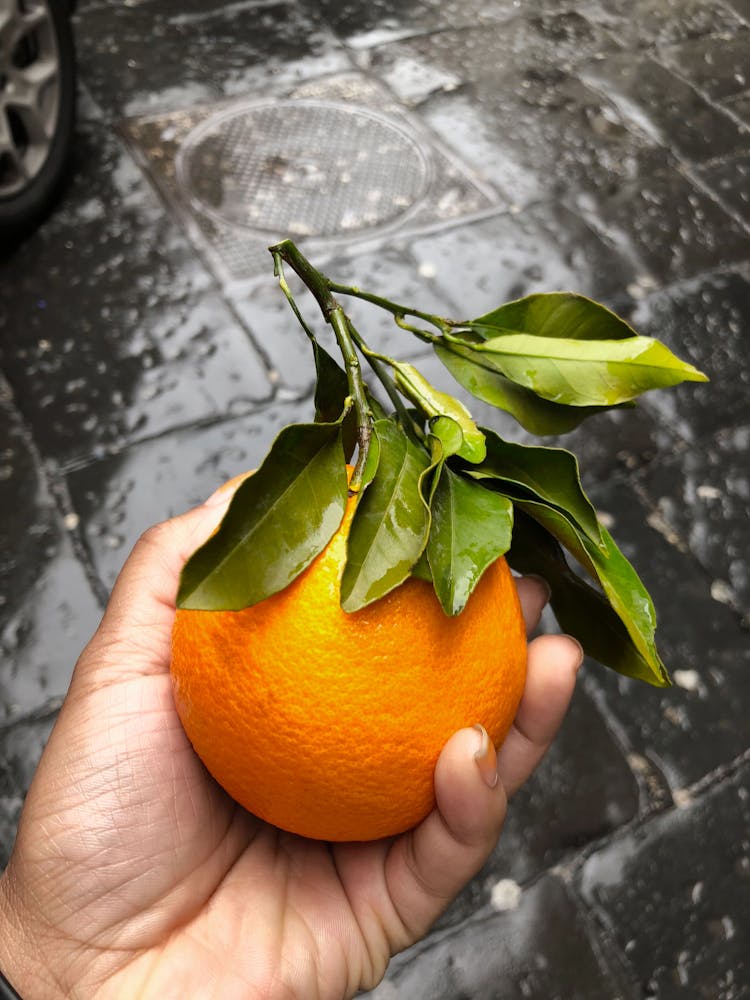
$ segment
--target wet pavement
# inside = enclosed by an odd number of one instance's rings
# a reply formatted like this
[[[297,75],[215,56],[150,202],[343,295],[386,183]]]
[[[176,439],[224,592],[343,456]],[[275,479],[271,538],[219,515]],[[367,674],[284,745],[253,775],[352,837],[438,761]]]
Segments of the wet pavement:
[[[446,315],[473,315],[530,291],[570,288],[601,299],[709,374],[713,381],[647,397],[635,411],[598,417],[563,440],[581,457],[585,485],[653,594],[659,615],[662,652],[676,682],[668,691],[652,690],[588,664],[558,743],[514,804],[499,848],[424,943],[395,960],[376,1000],[582,999],[750,998],[750,768],[749,385],[750,377],[750,4],[745,0],[468,0],[461,2],[202,0],[79,0],[76,28],[82,82],[73,175],[53,215],[0,265],[0,864],[9,852],[21,804],[79,651],[95,627],[116,573],[142,529],[207,497],[221,481],[258,463],[281,426],[311,415],[311,372],[303,340],[273,279],[265,245],[290,233],[334,277]],[[425,373],[447,384],[438,363],[372,309],[354,312],[376,345],[419,360]],[[351,202],[320,184],[334,157],[330,127],[353,148]],[[306,119],[304,170],[282,155],[295,120]],[[474,403],[475,416],[520,440],[528,438],[505,417]]]

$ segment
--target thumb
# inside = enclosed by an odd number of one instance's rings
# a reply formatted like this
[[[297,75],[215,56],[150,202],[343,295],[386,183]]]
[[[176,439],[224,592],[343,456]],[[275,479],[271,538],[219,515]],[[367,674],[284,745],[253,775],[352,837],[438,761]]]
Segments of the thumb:
[[[387,860],[386,872],[391,898],[410,937],[404,947],[423,936],[456,895],[482,866],[497,843],[506,814],[506,795],[497,775],[497,761],[495,749],[483,727],[460,729],[446,744],[437,762],[435,773],[436,807],[421,824],[393,843]]]

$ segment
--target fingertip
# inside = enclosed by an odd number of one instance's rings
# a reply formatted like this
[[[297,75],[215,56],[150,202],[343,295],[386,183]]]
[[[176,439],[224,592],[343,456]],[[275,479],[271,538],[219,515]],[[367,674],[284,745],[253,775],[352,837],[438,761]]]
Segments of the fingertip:
[[[393,903],[403,923],[410,931],[410,942],[422,936],[469,880],[480,870],[497,843],[506,813],[506,795],[502,782],[491,774],[495,751],[482,727],[460,729],[447,741],[437,761],[434,778],[436,806],[421,823],[393,843],[386,862],[386,878]]]
[[[515,578],[516,587],[527,631],[532,632],[538,625],[544,608],[549,601],[551,593],[550,587],[546,580],[540,576],[532,574]]]
[[[435,771],[435,791],[437,807],[447,828],[456,840],[464,844],[483,842],[494,844],[499,834],[505,812],[505,793],[498,779],[496,750],[484,728],[480,725],[459,730],[449,739],[439,757]]]
[[[580,642],[574,637],[568,634],[550,634],[539,636],[529,644],[529,665],[538,671],[543,671],[547,673],[568,673],[577,674],[584,660],[584,651]]]

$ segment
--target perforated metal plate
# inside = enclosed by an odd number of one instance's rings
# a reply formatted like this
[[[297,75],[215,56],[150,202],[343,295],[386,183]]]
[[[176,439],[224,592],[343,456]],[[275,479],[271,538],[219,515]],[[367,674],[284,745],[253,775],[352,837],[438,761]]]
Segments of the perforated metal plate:
[[[311,81],[273,100],[237,100],[125,121],[120,127],[141,162],[224,283],[241,281],[269,271],[268,244],[290,236],[318,260],[343,249],[350,253],[370,247],[392,233],[421,232],[434,225],[491,211],[498,197],[479,182],[376,83],[362,74],[350,73]]]
[[[339,234],[359,233],[387,223],[411,209],[426,192],[429,182],[429,161],[415,141],[401,127],[368,109],[354,109],[328,102],[282,101],[270,103],[241,105],[213,116],[188,134],[176,159],[177,181],[200,209],[223,223],[268,233],[285,232],[292,236],[330,237]]]

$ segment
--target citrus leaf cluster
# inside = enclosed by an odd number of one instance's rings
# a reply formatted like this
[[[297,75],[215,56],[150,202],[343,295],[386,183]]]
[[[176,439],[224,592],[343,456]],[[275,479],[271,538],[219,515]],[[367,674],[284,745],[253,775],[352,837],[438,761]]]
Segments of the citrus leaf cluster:
[[[333,284],[312,266],[288,240],[271,249],[282,286],[312,343],[316,375],[314,421],[282,429],[259,469],[238,488],[218,531],[188,561],[182,573],[177,606],[208,611],[247,608],[286,587],[321,552],[340,525],[349,495],[357,495],[341,582],[341,607],[350,614],[361,610],[413,576],[430,582],[446,615],[460,614],[486,568],[502,554],[518,572],[540,574],[550,583],[552,607],[562,627],[579,639],[588,655],[622,673],[661,687],[671,683],[655,643],[656,617],[650,595],[599,519],[583,488],[576,456],[561,448],[504,441],[493,429],[478,427],[462,402],[431,385],[415,366],[372,351],[332,293],[361,297],[390,311],[399,326],[430,343],[455,379],[474,396],[510,413],[527,429],[540,434],[561,433],[602,410],[631,405],[643,391],[706,378],[654,339],[639,336],[623,319],[588,298],[570,293],[537,294],[501,306],[476,320],[458,322],[420,312],[353,288]],[[318,342],[299,314],[283,277],[283,263],[291,265],[316,298],[335,335],[344,361],[343,368]],[[384,408],[361,375],[360,359],[367,361],[393,407]],[[432,328],[410,325],[408,317]]]

